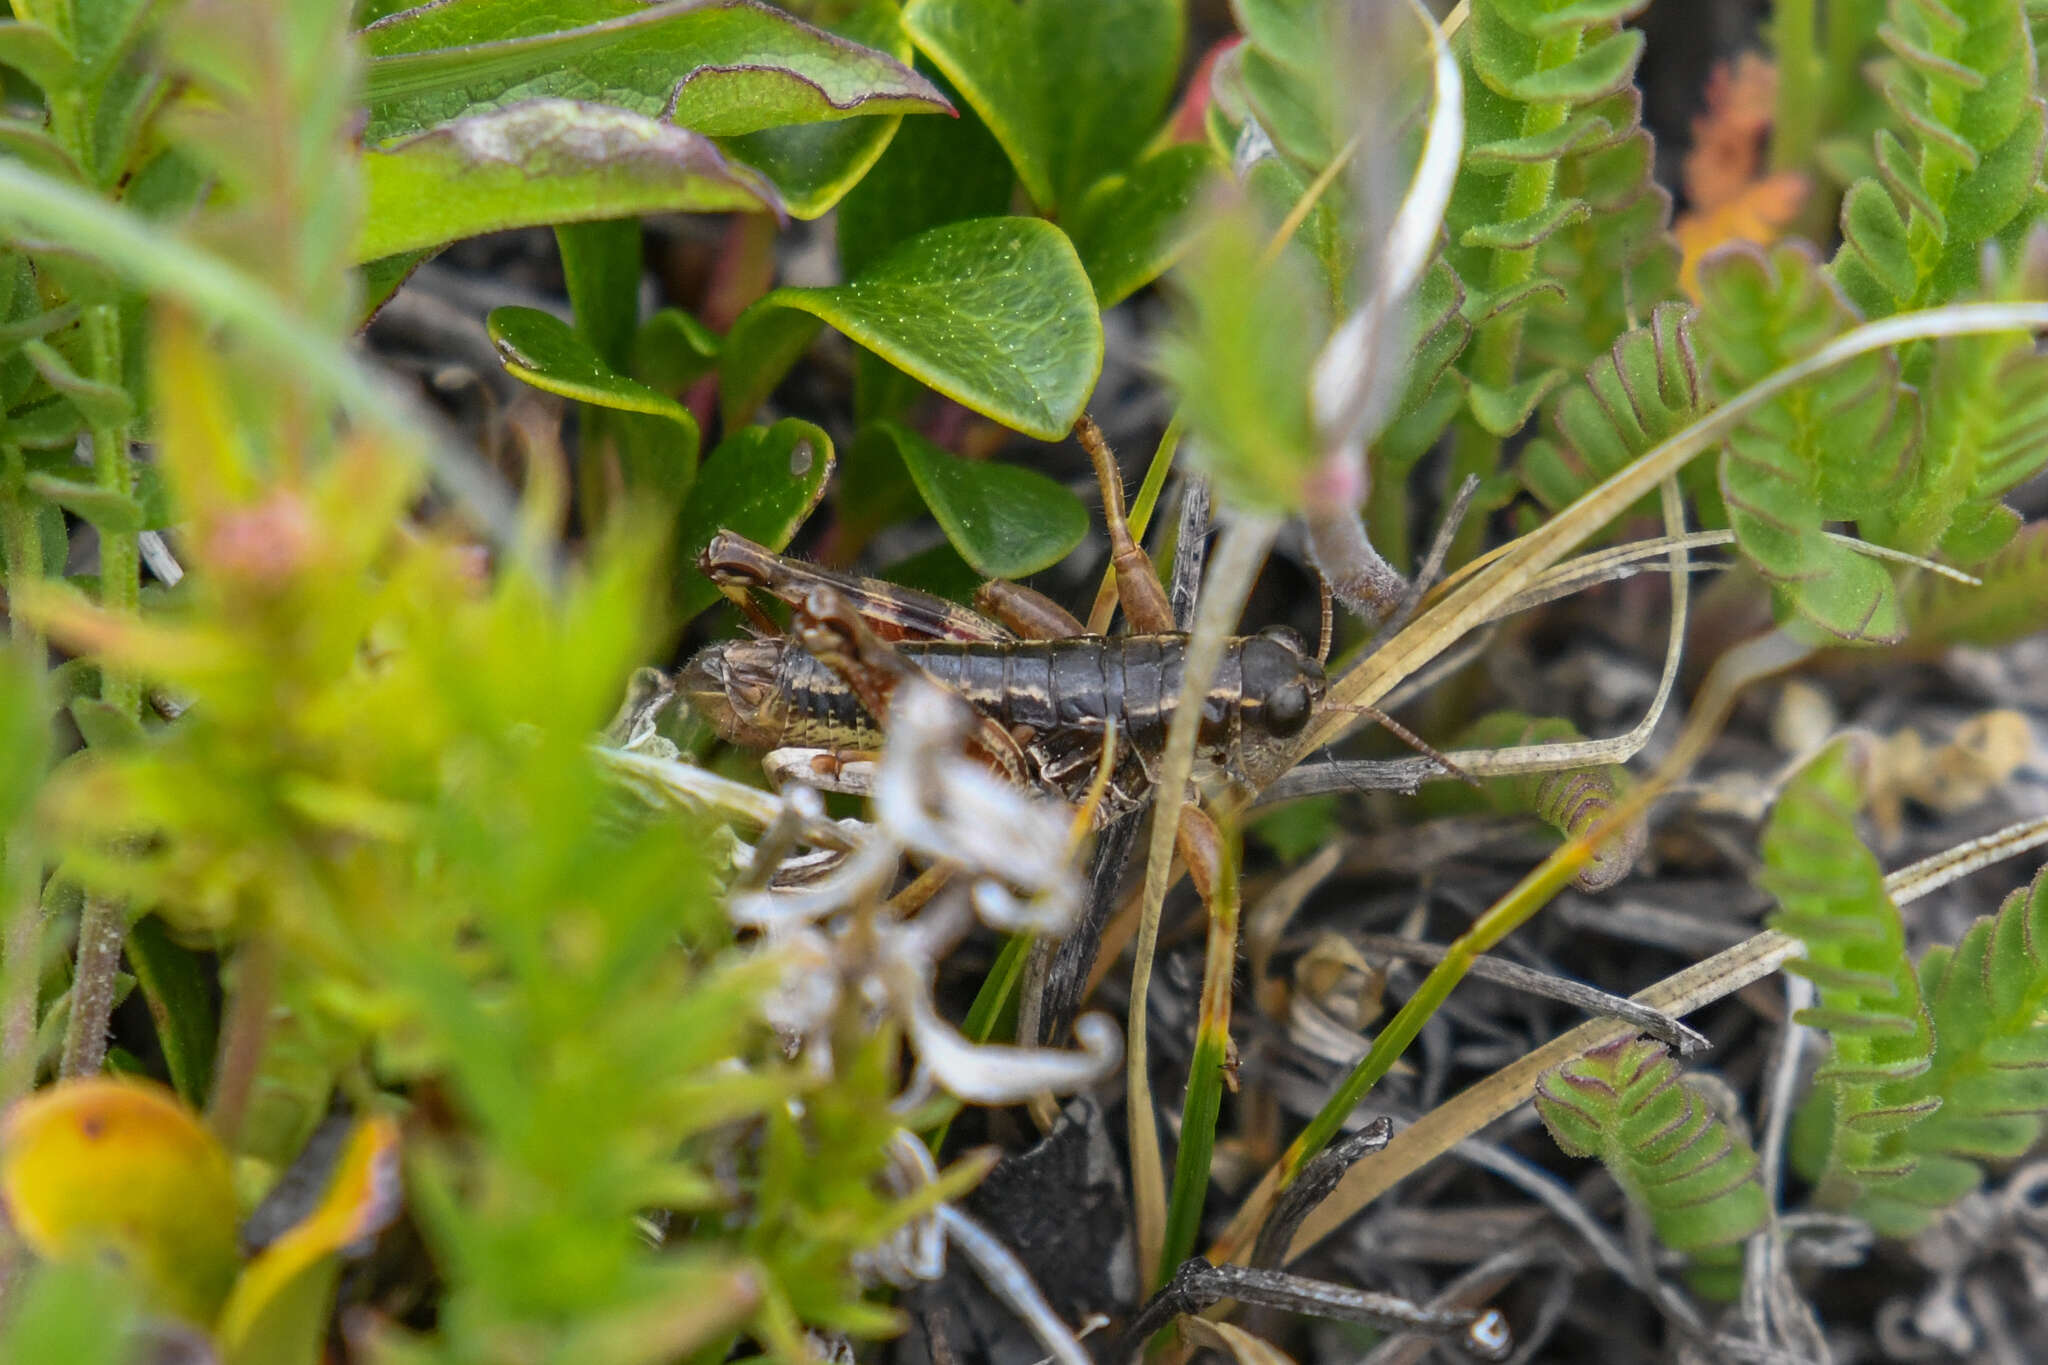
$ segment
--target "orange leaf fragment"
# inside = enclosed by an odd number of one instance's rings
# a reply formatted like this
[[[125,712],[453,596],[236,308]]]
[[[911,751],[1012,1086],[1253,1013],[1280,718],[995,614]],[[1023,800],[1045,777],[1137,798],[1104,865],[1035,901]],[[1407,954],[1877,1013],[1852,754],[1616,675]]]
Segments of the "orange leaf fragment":
[[[1673,229],[1682,251],[1681,286],[1697,301],[1697,269],[1702,258],[1716,247],[1735,240],[1764,245],[1776,240],[1799,214],[1810,188],[1806,177],[1794,172],[1759,174],[1778,87],[1775,66],[1759,53],[1745,52],[1732,64],[1719,63],[1706,84],[1704,111],[1692,120],[1693,146],[1683,162],[1682,181],[1688,208],[1676,219]]]

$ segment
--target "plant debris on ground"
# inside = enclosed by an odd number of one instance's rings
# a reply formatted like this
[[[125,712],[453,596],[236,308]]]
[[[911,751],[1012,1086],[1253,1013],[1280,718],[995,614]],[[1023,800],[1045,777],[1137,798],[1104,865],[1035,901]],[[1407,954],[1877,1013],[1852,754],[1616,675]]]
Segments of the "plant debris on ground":
[[[584,0],[13,0],[0,53],[0,1361],[76,1365],[870,1363],[1571,1361],[2048,1360],[2048,363],[2048,4],[2033,0]]]

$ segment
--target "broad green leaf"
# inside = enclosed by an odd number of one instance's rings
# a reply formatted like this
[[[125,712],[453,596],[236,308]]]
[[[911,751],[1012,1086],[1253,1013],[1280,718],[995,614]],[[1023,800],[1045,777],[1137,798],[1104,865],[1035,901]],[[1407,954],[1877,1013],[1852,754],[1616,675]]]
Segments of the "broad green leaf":
[[[642,273],[641,226],[635,217],[557,225],[555,235],[577,334],[610,366],[616,369],[629,364],[631,344],[638,324],[640,278]]]
[[[971,105],[963,104],[956,118],[910,119],[902,125],[875,166],[843,198],[836,217],[836,237],[842,278],[854,278],[900,243],[923,232],[958,220],[1000,216],[1008,211],[1015,179],[1001,148]]]
[[[131,927],[124,951],[154,1022],[157,1038],[172,1082],[182,1102],[195,1108],[205,1103],[210,1092],[216,1039],[213,973],[206,958],[171,940],[159,918],[148,914]]]
[[[632,373],[664,392],[677,393],[717,366],[724,339],[691,314],[675,308],[660,309],[640,326],[633,338],[629,353]]]
[[[721,146],[734,159],[763,173],[776,187],[790,213],[799,219],[814,220],[833,208],[885,152],[903,119],[900,114],[819,124],[771,128],[721,139]],[[838,36],[881,52],[908,66],[912,57],[912,44],[901,23],[898,0],[863,0],[850,13],[829,26]]]
[[[936,446],[896,423],[884,422],[878,428],[891,437],[916,488],[956,551],[978,572],[989,578],[1021,578],[1060,561],[1080,543],[1088,528],[1088,512],[1079,499],[1063,485],[1035,471],[1012,465],[963,459]]]
[[[744,426],[812,343],[823,324],[813,315],[787,308],[760,309],[762,300],[741,315],[726,338],[719,359],[721,415],[726,430]]]
[[[238,1270],[237,1209],[227,1153],[208,1130],[161,1085],[129,1079],[90,1078],[67,1081],[18,1103],[0,1126],[0,1183],[14,1229],[35,1253],[49,1261],[115,1263],[128,1269],[160,1309],[199,1326],[210,1326]]]
[[[697,558],[718,530],[731,529],[773,550],[782,550],[820,500],[834,462],[833,445],[823,430],[807,422],[787,418],[768,427],[744,427],[723,440],[704,462],[678,519],[675,608],[678,620],[687,620],[717,601],[718,591],[697,568]]]
[[[57,32],[40,24],[16,21],[0,21],[0,65],[20,72],[48,92],[62,92],[74,77],[75,61],[73,54]]]
[[[599,407],[664,417],[689,432],[694,447],[697,426],[690,412],[675,400],[613,369],[584,338],[555,316],[530,307],[506,306],[491,310],[486,327],[510,374],[535,387]]]
[[[1126,168],[1151,138],[1165,112],[1178,68],[1186,21],[1180,0],[1025,0],[911,0],[903,20],[919,47],[978,111],[1005,150],[1034,202],[1047,211],[1066,207],[1106,174]]]
[[[1066,220],[1066,227],[1095,288],[1098,306],[1106,310],[1158,277],[1178,259],[1193,238],[1189,211],[1220,168],[1218,156],[1203,143],[1171,146],[1137,163],[1128,173],[1113,172],[1090,188]]]
[[[369,123],[364,138],[371,146],[461,117],[536,99],[567,97],[609,105],[710,135],[737,135],[774,127],[870,115],[941,111],[948,107],[930,83],[891,57],[825,32],[755,0],[710,4],[689,0],[644,5],[640,0],[566,0],[540,7],[523,0],[452,0],[403,12],[369,26],[362,36],[372,59],[368,82]]]
[[[365,327],[418,268],[435,254],[438,248],[430,247],[395,254],[362,263],[358,268],[360,298],[357,316],[357,328]]]
[[[560,99],[542,99],[462,119],[364,155],[366,207],[354,254],[357,261],[368,261],[510,227],[607,219],[638,213],[779,210],[773,189],[753,171],[729,163],[706,137],[623,110]]]
[[[359,1123],[350,1133],[323,1198],[307,1217],[266,1246],[237,1280],[220,1316],[216,1334],[225,1365],[318,1365],[338,1271],[338,1253],[382,1230],[398,1213],[400,1188],[398,1127],[392,1119],[378,1116]]]
[[[994,218],[948,224],[907,241],[843,286],[774,290],[743,313],[728,340],[727,359],[765,350],[755,330],[768,326],[781,343],[775,354],[793,357],[787,313],[798,312],[829,324],[902,370],[975,411],[1029,435],[1058,440],[1078,418],[1100,370],[1103,342],[1092,288],[1068,238],[1050,223],[1030,218]],[[745,376],[743,399],[772,387],[757,370]],[[749,409],[726,397],[727,421]]]

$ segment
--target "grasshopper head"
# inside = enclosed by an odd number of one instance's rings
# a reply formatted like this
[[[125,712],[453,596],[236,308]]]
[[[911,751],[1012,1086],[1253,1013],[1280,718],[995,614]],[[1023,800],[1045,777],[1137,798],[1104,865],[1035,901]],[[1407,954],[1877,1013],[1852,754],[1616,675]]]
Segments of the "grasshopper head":
[[[683,700],[725,740],[739,747],[761,749],[778,747],[786,727],[785,710],[777,683],[778,662],[785,642],[774,640],[733,640],[712,645],[699,652],[676,676],[676,687]]]

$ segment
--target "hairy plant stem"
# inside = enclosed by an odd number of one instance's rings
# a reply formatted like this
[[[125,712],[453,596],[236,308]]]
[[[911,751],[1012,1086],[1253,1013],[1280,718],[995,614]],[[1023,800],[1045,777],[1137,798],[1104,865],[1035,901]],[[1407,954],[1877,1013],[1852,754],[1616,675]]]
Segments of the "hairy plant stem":
[[[0,917],[4,917],[4,932],[0,932],[0,1110],[29,1091],[34,1079],[40,953],[43,919],[39,890],[41,859],[27,821],[17,829],[0,832]],[[0,443],[0,542],[4,542],[7,582],[15,586],[42,577],[43,553],[40,523],[23,485],[27,469],[19,446]],[[16,648],[26,651],[40,668],[45,654],[41,630],[22,613],[9,611],[10,634]]]
[[[122,900],[90,895],[83,906],[60,1074],[67,1078],[95,1074],[104,1062],[122,950],[129,922],[127,905]],[[99,528],[100,596],[102,606],[112,614],[133,616],[139,608],[140,543],[135,532],[113,532]],[[127,497],[133,494],[134,476],[126,425],[94,424],[91,429],[95,483]],[[92,379],[103,384],[118,384],[121,373],[121,343],[117,312],[111,303],[89,308],[83,320],[88,341]],[[130,717],[139,712],[141,681],[131,671],[101,665],[100,700]]]
[[[0,913],[5,915],[4,939],[0,939],[0,1111],[27,1092],[34,1083],[39,966],[43,921],[39,892],[41,859],[25,827],[11,832],[0,846]]]
[[[215,1082],[207,1113],[208,1124],[230,1151],[236,1147],[253,1093],[268,1036],[272,1005],[276,994],[277,949],[267,934],[257,932],[241,940],[232,963],[234,974],[227,1012],[219,1038],[214,1074]]]

